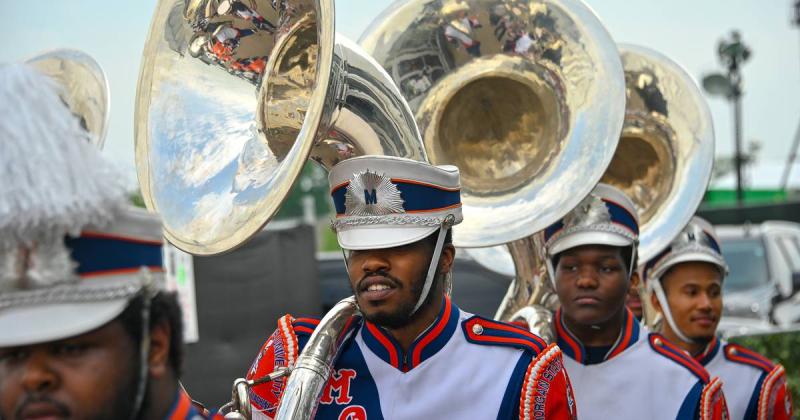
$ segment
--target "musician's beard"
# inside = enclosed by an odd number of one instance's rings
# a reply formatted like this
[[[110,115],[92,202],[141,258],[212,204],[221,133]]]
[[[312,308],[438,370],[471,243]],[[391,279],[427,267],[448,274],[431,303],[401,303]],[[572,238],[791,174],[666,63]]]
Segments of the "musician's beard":
[[[425,279],[413,283],[411,290],[412,300],[405,302],[392,312],[379,312],[371,314],[363,314],[366,320],[376,325],[389,329],[398,329],[412,323],[423,312],[422,309],[432,304],[435,288],[438,287],[438,283],[443,280],[441,275],[437,274],[434,278],[429,292],[419,310],[412,314],[423,290]]]

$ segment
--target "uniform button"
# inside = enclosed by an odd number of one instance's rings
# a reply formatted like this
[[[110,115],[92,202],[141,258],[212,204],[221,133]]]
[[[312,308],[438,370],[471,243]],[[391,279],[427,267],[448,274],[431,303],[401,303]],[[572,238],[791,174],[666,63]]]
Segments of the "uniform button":
[[[655,345],[658,346],[662,346],[662,344],[663,344],[661,339],[660,338],[656,338],[654,341]]]
[[[481,324],[474,324],[472,327],[472,332],[477,335],[481,335],[483,333],[484,329]]]

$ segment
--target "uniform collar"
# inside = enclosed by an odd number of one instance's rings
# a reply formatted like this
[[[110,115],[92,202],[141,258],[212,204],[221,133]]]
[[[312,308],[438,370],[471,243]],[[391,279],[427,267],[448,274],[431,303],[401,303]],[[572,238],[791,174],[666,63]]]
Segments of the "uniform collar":
[[[559,309],[556,314],[556,328],[557,344],[567,356],[582,364],[588,364],[586,348],[580,341],[567,327],[564,321],[562,310]],[[632,312],[626,308],[623,320],[623,327],[618,338],[605,355],[603,362],[607,361],[619,355],[638,341],[641,327]]]
[[[165,418],[165,420],[179,420],[190,419],[198,413],[193,406],[191,400],[184,390],[179,388],[175,400],[169,413]]]
[[[705,366],[716,356],[719,351],[721,346],[719,338],[714,337],[710,343],[705,347],[704,351],[694,357],[695,360],[702,365]]]
[[[452,303],[449,297],[445,297],[439,314],[429,327],[413,342],[407,353],[403,352],[398,342],[384,329],[366,320],[361,330],[361,335],[368,348],[377,356],[397,369],[406,372],[412,369],[439,352],[447,343],[457,329],[460,309]]]

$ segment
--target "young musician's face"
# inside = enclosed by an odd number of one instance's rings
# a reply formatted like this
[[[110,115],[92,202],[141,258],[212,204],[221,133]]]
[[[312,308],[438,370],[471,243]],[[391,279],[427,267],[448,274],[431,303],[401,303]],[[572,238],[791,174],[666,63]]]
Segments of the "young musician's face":
[[[348,261],[348,268],[351,286],[360,308],[366,319],[378,325],[390,328],[396,328],[410,323],[413,310],[422,291],[433,252],[432,242],[429,238],[399,247],[375,250],[351,251]],[[442,263],[453,260],[452,245],[446,245],[442,255]]]
[[[91,332],[62,340],[27,346],[0,348],[0,419],[15,420],[38,418],[57,419],[122,419],[130,417],[137,376],[136,368],[139,364],[136,360],[133,341],[120,322],[114,321]]]
[[[576,324],[588,326],[602,324],[620,312],[624,306],[630,284],[627,274],[627,268],[620,247],[589,245],[567,250],[560,255],[557,267],[555,267],[556,289],[564,315]]]
[[[677,265],[668,270],[662,280],[663,285],[673,318],[678,328],[689,338],[705,341],[712,339],[716,331],[722,311],[722,280],[720,271],[713,264],[702,262],[685,262]],[[665,324],[665,328],[669,328],[669,325]]]

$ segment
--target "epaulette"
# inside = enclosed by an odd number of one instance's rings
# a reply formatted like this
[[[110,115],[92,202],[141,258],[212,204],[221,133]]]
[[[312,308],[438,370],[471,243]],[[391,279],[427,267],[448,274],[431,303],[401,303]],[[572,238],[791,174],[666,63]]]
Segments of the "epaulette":
[[[770,372],[775,368],[775,364],[770,360],[759,354],[738,344],[728,343],[724,349],[724,355],[726,359],[732,362],[748,365],[759,369],[766,373]]]
[[[785,370],[781,364],[776,364],[774,368],[767,374],[762,383],[762,387],[760,392],[758,406],[759,419],[766,419],[779,420],[792,418],[793,410],[791,397],[791,393],[788,388]]]
[[[318,326],[321,320],[318,318],[305,317],[303,318],[291,318],[291,328],[295,335],[298,345],[298,353],[303,350],[313,332]],[[352,336],[352,334],[360,324],[361,317],[353,314],[347,321],[344,327],[343,332],[340,337],[341,340],[345,340]]]
[[[549,418],[556,418],[566,420],[577,420],[577,409],[571,384],[563,365],[563,355],[557,344],[551,344],[533,358],[527,368],[520,393],[519,410],[519,420],[529,420]]]
[[[651,347],[656,353],[666,357],[684,367],[701,380],[703,384],[708,384],[710,380],[710,376],[706,370],[700,364],[681,349],[669,341],[661,335],[657,333],[651,333],[649,337],[649,342]]]
[[[462,322],[462,329],[468,342],[478,344],[513,347],[532,352],[534,354],[539,354],[547,347],[547,343],[541,338],[522,327],[508,323],[496,321],[476,315]]]
[[[700,399],[699,416],[699,420],[709,420],[726,419],[730,418],[725,398],[722,391],[722,382],[719,377],[714,377],[703,389]]]

